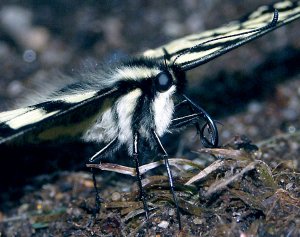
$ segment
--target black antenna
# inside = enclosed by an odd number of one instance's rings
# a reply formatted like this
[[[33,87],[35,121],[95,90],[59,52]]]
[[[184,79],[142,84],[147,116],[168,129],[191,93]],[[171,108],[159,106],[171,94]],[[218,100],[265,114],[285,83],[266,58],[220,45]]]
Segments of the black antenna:
[[[168,71],[170,69],[169,64],[168,65],[167,61],[170,61],[171,57],[170,55],[165,48],[162,48],[162,49],[164,53],[164,64]]]
[[[274,14],[271,22],[264,26],[256,29],[241,33],[229,35],[227,36],[223,36],[208,40],[204,42],[194,46],[188,49],[177,55],[173,62],[172,66],[174,66],[176,61],[178,60],[178,58],[188,53],[192,53],[191,52],[199,47],[211,42],[219,40],[238,36],[252,33],[269,29],[273,27],[277,24],[279,16],[279,13],[277,9],[274,9]],[[163,50],[165,51],[164,48]]]

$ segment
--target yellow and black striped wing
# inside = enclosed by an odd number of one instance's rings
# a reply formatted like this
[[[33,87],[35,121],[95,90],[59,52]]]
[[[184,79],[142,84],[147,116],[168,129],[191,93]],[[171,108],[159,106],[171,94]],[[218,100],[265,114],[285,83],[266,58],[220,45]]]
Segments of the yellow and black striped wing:
[[[5,143],[8,144],[32,144],[53,141],[76,139],[94,123],[100,113],[109,107],[113,97],[116,92],[116,88],[104,91],[91,91],[82,93],[66,95],[62,97],[53,99],[39,104],[0,113],[0,145]]]
[[[232,22],[216,29],[210,30],[197,34],[190,35],[174,41],[152,50],[148,50],[143,53],[143,56],[160,59],[164,58],[164,57],[168,59],[168,63],[173,64],[175,59],[175,64],[179,66],[184,71],[194,68],[211,60],[231,50],[259,37],[273,30],[297,19],[300,18],[300,1],[293,2],[291,1],[282,1],[272,5],[259,7],[257,10],[237,21]],[[277,9],[279,15],[277,23],[273,26],[263,28],[273,21],[275,9]],[[254,31],[252,30],[261,29],[261,30]]]

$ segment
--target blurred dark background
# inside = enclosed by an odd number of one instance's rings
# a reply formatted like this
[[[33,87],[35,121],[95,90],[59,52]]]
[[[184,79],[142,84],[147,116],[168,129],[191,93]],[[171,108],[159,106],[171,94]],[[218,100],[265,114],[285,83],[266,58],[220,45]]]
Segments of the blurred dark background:
[[[187,0],[165,1],[146,1],[114,0],[88,1],[68,0],[38,1],[29,0],[25,1],[2,0],[0,4],[0,111],[8,110],[21,103],[31,90],[51,82],[58,73],[74,74],[88,62],[95,61],[110,63],[124,57],[132,56],[149,48],[153,48],[179,37],[213,28],[237,19],[260,6],[275,1],[263,1],[211,0],[207,1]],[[298,88],[299,84],[298,80],[300,56],[300,20],[277,30],[266,36],[210,62],[188,73],[190,89],[188,93],[215,118],[221,121],[221,137],[223,142],[237,134],[246,134],[256,142],[281,132],[288,132],[299,128],[298,116],[300,112],[298,106],[299,95]],[[28,174],[50,174],[57,169],[83,169],[87,155],[94,153],[94,149],[81,144],[67,148],[50,148],[50,153],[40,148],[26,148],[26,150],[5,150],[0,154],[1,166],[0,178],[5,188],[14,189],[14,182],[25,181]],[[191,150],[197,150],[201,145],[194,130],[189,130],[176,140],[169,136],[163,140],[172,155],[192,157]],[[49,167],[49,159],[52,163]]]

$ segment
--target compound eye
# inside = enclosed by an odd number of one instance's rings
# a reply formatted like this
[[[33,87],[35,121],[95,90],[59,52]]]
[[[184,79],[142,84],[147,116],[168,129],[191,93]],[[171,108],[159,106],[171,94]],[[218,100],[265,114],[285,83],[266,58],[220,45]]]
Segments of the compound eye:
[[[168,72],[162,72],[158,74],[155,79],[155,85],[156,89],[160,92],[164,92],[168,90],[173,84],[173,80],[171,74]]]

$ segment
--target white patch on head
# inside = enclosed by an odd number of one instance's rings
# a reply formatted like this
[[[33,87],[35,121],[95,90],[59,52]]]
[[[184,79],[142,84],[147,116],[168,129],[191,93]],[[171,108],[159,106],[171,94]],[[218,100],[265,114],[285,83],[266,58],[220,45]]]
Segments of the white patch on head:
[[[14,118],[13,118],[6,122],[6,126],[7,125],[13,129],[18,129],[27,125],[33,124],[38,122],[51,116],[59,112],[60,110],[55,111],[51,112],[48,112],[42,109],[35,109],[30,111],[29,111]]]
[[[174,107],[174,103],[172,99],[172,96],[175,91],[175,87],[174,85],[167,91],[162,93],[158,93],[157,97],[155,98],[153,103],[152,108],[154,112],[154,118],[156,129],[156,133],[157,133],[159,137],[166,133],[167,129],[171,122],[173,115]]]
[[[55,99],[56,101],[59,100],[68,103],[76,103],[81,102],[90,98],[91,98],[96,95],[97,92],[95,91],[90,91],[88,92],[84,92],[76,94],[69,94],[65,96],[56,97]]]
[[[154,68],[142,67],[133,66],[135,67],[127,67],[119,68],[115,71],[117,72],[115,76],[116,78],[121,79],[142,80],[141,79],[154,77],[160,73],[162,71],[158,68]]]

